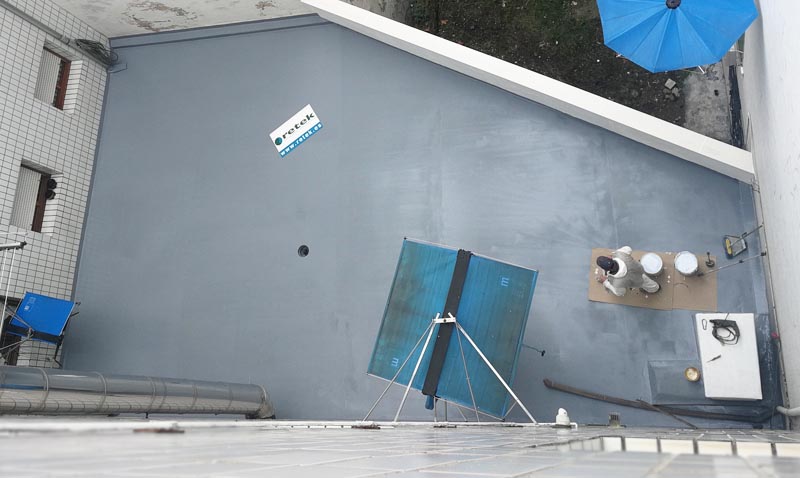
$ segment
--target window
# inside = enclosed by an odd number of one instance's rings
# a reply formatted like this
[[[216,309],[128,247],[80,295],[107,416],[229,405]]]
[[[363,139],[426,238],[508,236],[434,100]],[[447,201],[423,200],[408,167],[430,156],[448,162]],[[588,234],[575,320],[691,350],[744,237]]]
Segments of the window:
[[[55,197],[55,189],[58,183],[49,174],[43,173],[23,165],[20,170],[11,218],[11,225],[41,233],[45,215],[46,202]]]
[[[71,62],[47,48],[43,48],[34,97],[58,108],[63,110],[69,81]]]

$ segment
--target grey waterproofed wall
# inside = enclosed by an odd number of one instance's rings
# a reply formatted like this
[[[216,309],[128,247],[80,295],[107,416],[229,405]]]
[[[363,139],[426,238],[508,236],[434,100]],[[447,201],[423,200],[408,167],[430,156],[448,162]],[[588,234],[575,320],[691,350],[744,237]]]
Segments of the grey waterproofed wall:
[[[540,271],[514,389],[538,419],[551,421],[561,405],[581,422],[601,422],[619,408],[544,389],[543,377],[630,399],[650,399],[647,361],[697,358],[691,311],[659,311],[593,303],[587,300],[587,264],[591,248],[630,245],[637,249],[710,251],[722,256],[721,235],[742,232],[754,225],[752,197],[746,185],[415,57],[313,16],[115,40],[121,64],[111,76],[75,295],[83,303],[65,342],[67,368],[265,384],[280,418],[361,418],[385,384],[365,374],[404,236],[464,248]],[[757,260],[719,274],[719,309],[732,312],[765,312],[763,282]],[[307,104],[311,104],[325,127],[288,156],[280,158],[267,134]],[[628,423],[675,425],[671,418],[649,412],[624,410]],[[431,418],[415,392],[404,418]],[[400,389],[381,405],[376,418],[393,417]],[[299,245],[311,249],[307,257],[298,256]],[[547,349],[544,358],[527,346]]]

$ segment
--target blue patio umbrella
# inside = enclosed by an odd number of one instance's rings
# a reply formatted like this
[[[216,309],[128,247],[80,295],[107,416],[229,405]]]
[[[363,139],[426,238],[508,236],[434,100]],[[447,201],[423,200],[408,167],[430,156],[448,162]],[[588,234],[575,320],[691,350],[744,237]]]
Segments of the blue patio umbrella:
[[[758,15],[754,0],[597,0],[602,22],[605,44],[625,57],[652,72],[658,72],[699,66],[718,62]]]

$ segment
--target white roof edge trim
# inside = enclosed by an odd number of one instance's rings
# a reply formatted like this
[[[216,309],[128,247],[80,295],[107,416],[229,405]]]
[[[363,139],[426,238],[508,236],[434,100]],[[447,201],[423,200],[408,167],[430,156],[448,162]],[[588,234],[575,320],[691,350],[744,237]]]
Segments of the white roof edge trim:
[[[477,79],[654,148],[747,183],[754,181],[754,167],[751,153],[662,120],[545,76],[405,25],[338,0],[300,0],[311,7],[322,17],[332,22],[432,62]]]

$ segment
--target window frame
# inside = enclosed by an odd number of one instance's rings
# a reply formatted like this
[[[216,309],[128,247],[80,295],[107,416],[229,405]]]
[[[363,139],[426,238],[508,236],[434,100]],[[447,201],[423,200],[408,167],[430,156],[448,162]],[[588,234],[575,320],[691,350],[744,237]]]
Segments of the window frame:
[[[42,228],[44,220],[47,199],[46,196],[48,182],[51,178],[51,174],[44,173],[36,171],[40,173],[40,181],[35,203],[33,220],[32,223],[31,230],[35,232],[42,232]]]
[[[27,200],[23,203],[17,202],[21,198],[15,194],[13,206],[14,211],[24,203],[33,207],[33,215],[29,226],[12,222],[14,226],[35,232],[42,233],[47,206],[47,200],[48,183],[53,175],[40,169],[31,166],[25,163],[20,165],[20,171],[27,170],[38,175],[38,184],[35,197],[28,196]],[[17,188],[21,187],[18,180]],[[12,221],[14,212],[12,210]]]
[[[61,60],[58,73],[55,89],[53,93],[54,97],[51,105],[63,111],[69,80],[71,65],[71,61],[60,54],[45,46],[44,45],[43,50],[57,57]]]

